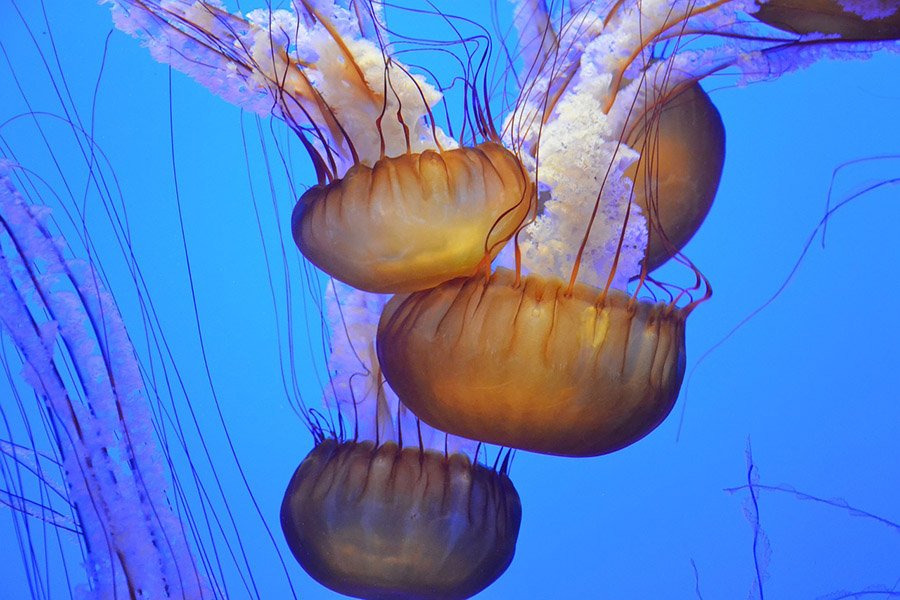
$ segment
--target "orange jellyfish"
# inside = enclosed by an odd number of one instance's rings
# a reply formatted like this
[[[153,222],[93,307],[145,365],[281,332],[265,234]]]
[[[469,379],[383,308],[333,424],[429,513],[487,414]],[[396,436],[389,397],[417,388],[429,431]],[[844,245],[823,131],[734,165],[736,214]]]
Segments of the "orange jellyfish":
[[[607,88],[594,94],[593,109],[609,112],[621,89],[631,88],[629,99],[619,99],[619,107],[630,107],[623,131],[602,132],[608,137],[617,135],[624,143],[622,152],[637,151],[639,157],[626,171],[626,177],[634,183],[633,201],[646,221],[649,236],[644,263],[650,273],[681,250],[699,228],[709,211],[718,188],[724,162],[725,142],[724,126],[717,110],[698,82],[701,77],[683,73],[674,76],[664,69],[651,80],[647,68],[635,69],[632,63],[654,42],[644,37],[658,35],[660,41],[679,37],[690,18],[700,16],[715,7],[698,6],[665,11],[655,20],[638,15],[626,3],[616,2],[606,14],[593,13],[591,4],[580,3],[568,13],[562,11],[563,23],[557,23],[540,3],[519,2],[517,24],[522,30],[521,37],[533,47],[522,53],[531,71],[548,80],[531,99],[532,107],[518,108],[507,122],[507,128],[525,129],[525,133],[513,131],[512,138],[522,137],[527,161],[542,153],[544,162],[550,152],[570,157],[568,147],[547,139],[556,131],[540,131],[541,143],[528,138],[534,134],[529,129],[542,130],[559,110],[571,88],[581,85],[585,71],[579,47],[609,32],[608,39],[615,45],[616,30],[625,30],[642,20],[648,31],[630,33],[638,43],[620,49],[625,57],[614,60],[615,51],[609,53],[605,65],[596,65],[592,75],[608,80]],[[580,168],[570,170],[571,177],[605,179],[604,185],[615,185],[604,170],[608,163],[601,161],[587,166],[583,158],[577,157]],[[632,86],[629,77],[640,79],[639,85]],[[563,140],[578,132],[564,132]],[[523,97],[528,98],[528,88],[523,88]],[[585,111],[584,120],[593,117]]]
[[[416,598],[442,600],[469,598],[495,581],[508,568],[514,553],[521,512],[518,497],[508,477],[493,469],[473,463],[461,453],[449,455],[417,448],[401,448],[395,443],[343,442],[328,439],[318,444],[299,466],[288,487],[281,510],[282,527],[291,550],[303,568],[322,585],[348,596],[371,599]]]
[[[435,125],[431,107],[441,96],[432,86],[390,58],[388,49],[366,39],[352,39],[356,31],[338,28],[337,21],[304,0],[298,6],[312,24],[287,33],[299,44],[301,35],[319,39],[320,51],[316,62],[294,61],[279,49],[281,65],[275,68],[290,75],[279,81],[280,94],[314,105],[305,116],[311,121],[329,123],[330,137],[348,153],[351,166],[345,171],[330,158],[316,157],[320,181],[300,198],[292,215],[292,231],[297,246],[310,262],[334,277],[357,288],[372,292],[403,292],[425,289],[456,277],[472,275],[480,264],[489,263],[526,218],[530,207],[529,180],[515,155],[504,147],[487,119],[478,121],[472,144],[458,146]],[[340,87],[340,98],[330,93],[331,87]],[[380,24],[373,20],[371,26],[379,30]],[[335,83],[322,85],[334,77]]]
[[[326,93],[316,94],[320,113],[334,123],[335,135],[349,150],[353,165],[345,172],[320,169],[319,183],[301,196],[291,217],[294,240],[305,257],[328,274],[359,289],[374,292],[405,292],[429,288],[455,277],[472,276],[480,264],[489,264],[529,213],[531,196],[528,178],[515,155],[501,145],[488,120],[478,120],[480,143],[459,146],[435,126],[431,106],[440,96],[433,88],[384,54],[386,49],[360,39],[351,44],[329,19],[304,1],[303,6],[326,33],[343,61],[340,78],[357,91],[352,114],[334,103]],[[326,60],[305,64],[294,62],[284,66],[304,85],[282,87],[288,95],[304,95],[309,88],[308,81],[316,70],[328,77]],[[360,139],[377,140],[377,146],[364,153],[358,147]]]
[[[342,594],[369,599],[415,598],[444,600],[469,598],[491,584],[505,571],[513,558],[521,516],[520,499],[507,474],[508,453],[499,468],[486,467],[470,457],[474,443],[437,432],[410,414],[384,382],[373,347],[376,324],[385,299],[334,282],[326,293],[332,338],[332,352],[329,363],[332,378],[325,401],[353,426],[345,435],[338,429],[325,432],[309,419],[317,444],[296,469],[285,493],[281,511],[282,528],[289,547],[304,570],[321,584]]]
[[[627,174],[635,182],[634,201],[648,217],[648,241],[645,260],[647,271],[652,271],[667,261],[687,244],[702,224],[712,206],[720,180],[725,158],[725,129],[717,109],[697,82],[667,92],[648,104],[649,110],[636,120],[625,139],[627,144],[641,153],[641,159],[630,168]]]
[[[539,173],[537,187],[546,191],[540,214],[517,237],[515,270],[498,269],[492,275],[453,280],[430,290],[395,296],[383,311],[378,333],[377,352],[387,380],[405,404],[428,424],[453,433],[496,444],[556,455],[593,456],[624,448],[650,433],[671,412],[683,379],[685,362],[685,324],[689,312],[709,295],[699,271],[694,286],[671,295],[666,303],[645,295],[647,243],[656,225],[660,248],[652,258],[655,266],[674,254],[702,222],[717,187],[723,151],[723,134],[718,115],[693,77],[673,74],[665,65],[648,63],[640,77],[626,82],[626,64],[617,71],[589,54],[591,44],[610,45],[612,40],[597,30],[581,41],[589,47],[570,70],[555,67],[561,61],[555,51],[566,44],[564,27],[536,60],[555,72],[545,97],[521,102],[508,122]],[[645,199],[658,194],[673,203],[674,225],[660,220],[661,202],[634,202],[637,188]],[[679,168],[696,169],[707,181],[695,182]],[[633,276],[640,281],[631,293],[622,290]],[[535,136],[522,123],[541,123]],[[640,26],[634,7],[623,9]],[[696,158],[670,155],[696,151]],[[700,298],[680,302],[699,290]],[[678,211],[678,203],[697,209]]]
[[[689,311],[670,305],[638,300],[622,292],[580,284],[569,286],[560,279],[530,275],[522,279],[513,272],[500,269],[486,281],[478,278],[457,279],[433,290],[395,298],[384,311],[378,337],[379,356],[389,382],[408,406],[426,422],[452,432],[497,444],[557,455],[590,456],[611,452],[633,443],[654,429],[670,412],[682,383],[685,361],[685,320]]]
[[[177,65],[227,99],[285,120],[301,139],[315,167],[319,182],[300,197],[293,212],[292,227],[295,243],[307,259],[328,274],[359,289],[374,292],[400,292],[424,289],[455,277],[472,275],[481,264],[490,262],[529,214],[532,196],[528,178],[515,155],[503,146],[489,119],[471,118],[465,129],[465,141],[456,141],[438,126],[432,109],[443,97],[437,89],[391,56],[378,5],[342,6],[299,0],[293,10],[253,11],[244,16],[231,14],[211,2],[122,0],[114,5],[121,29],[148,39],[158,58]],[[473,107],[482,106],[477,84],[466,89]]]
[[[372,292],[405,292],[425,289],[454,278],[472,275],[480,264],[490,262],[527,216],[530,206],[528,179],[516,156],[496,142],[486,142],[474,147],[430,150],[380,158],[371,166],[356,163],[342,178],[313,187],[300,198],[293,213],[292,225],[295,242],[306,258],[327,273],[355,287]]]
[[[815,33],[834,34],[845,40],[900,40],[900,6],[895,2],[868,2],[849,0],[770,0],[760,4],[755,16],[764,23],[792,33],[805,34]]]

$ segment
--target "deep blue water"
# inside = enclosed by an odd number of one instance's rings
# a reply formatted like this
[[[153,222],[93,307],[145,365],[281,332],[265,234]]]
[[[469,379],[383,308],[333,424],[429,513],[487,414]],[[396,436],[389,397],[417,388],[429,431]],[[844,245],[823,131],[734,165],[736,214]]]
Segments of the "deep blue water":
[[[815,598],[841,592],[900,588],[900,528],[838,506],[843,503],[900,524],[900,315],[895,302],[900,289],[899,186],[885,187],[856,199],[832,218],[824,250],[817,240],[779,297],[697,365],[697,359],[780,288],[822,215],[832,174],[841,163],[900,153],[900,55],[880,52],[867,60],[821,64],[775,81],[736,89],[729,80],[705,82],[724,119],[728,137],[725,173],[713,211],[686,251],[712,283],[715,297],[692,314],[688,325],[689,379],[672,416],[648,438],[611,456],[577,460],[518,453],[511,471],[525,510],[516,558],[506,574],[478,598],[702,598],[711,599],[754,597],[754,527],[746,512],[749,491],[723,491],[747,483],[749,444],[761,484],[791,488],[834,503],[816,502],[782,490],[759,490],[758,519],[772,551],[764,558],[764,597],[776,599]],[[46,5],[66,84],[119,178],[136,253],[199,419],[209,432],[211,451],[226,462],[219,473],[227,489],[235,489],[234,508],[262,598],[287,598],[282,574],[228,455],[204,370],[189,287],[173,179],[175,174],[206,356],[222,412],[250,486],[283,551],[276,514],[288,477],[311,446],[311,437],[285,400],[271,294],[250,188],[252,181],[270,254],[296,251],[274,220],[288,221],[293,202],[271,136],[267,145],[276,193],[270,193],[256,122],[181,75],[170,73],[127,36],[113,31],[100,84],[100,58],[111,27],[106,7],[49,0]],[[36,5],[0,0],[0,121],[28,109],[11,75],[11,66],[34,110],[60,111],[50,82],[64,82],[58,71],[49,78],[18,15],[20,9],[45,50],[49,40]],[[60,180],[31,121],[21,119],[2,128],[4,147],[58,190]],[[98,256],[110,255],[110,277],[140,351],[145,350],[133,286],[117,264],[118,248],[103,232],[103,215],[91,213]],[[312,333],[298,323],[296,367],[307,402],[316,402],[320,385],[313,362],[323,360],[313,303],[307,299]],[[834,190],[837,201],[873,183],[900,176],[900,159],[860,164],[841,173]],[[12,599],[29,597],[17,544],[0,541],[0,596]],[[307,600],[336,597],[307,577],[287,556],[298,595]],[[298,192],[315,180],[300,146],[294,143],[291,169]],[[63,126],[48,125],[52,144],[71,165],[80,164]],[[84,167],[68,170],[76,198],[84,192]],[[11,540],[11,518],[0,508],[0,540]],[[199,441],[189,435],[187,445],[203,471]],[[294,282],[294,307],[302,316],[303,286]],[[263,120],[262,131],[285,141],[285,132]],[[284,302],[282,274],[274,268],[277,302]],[[0,401],[10,397],[5,381],[0,381]],[[681,411],[686,408],[680,438],[676,441]],[[245,156],[241,127],[251,150]]]

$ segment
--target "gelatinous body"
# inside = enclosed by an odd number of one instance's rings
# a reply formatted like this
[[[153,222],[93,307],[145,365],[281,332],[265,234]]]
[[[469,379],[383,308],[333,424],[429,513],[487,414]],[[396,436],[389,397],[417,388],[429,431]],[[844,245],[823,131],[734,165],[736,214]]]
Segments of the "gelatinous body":
[[[304,569],[320,583],[340,593],[362,598],[444,600],[469,598],[489,585],[505,571],[513,558],[521,517],[520,500],[511,482],[504,474],[470,462],[463,454],[445,455],[416,448],[401,449],[393,442],[376,447],[372,442],[356,443],[327,440],[316,446],[299,466],[288,487],[281,510],[282,527],[292,551]]]
[[[671,411],[683,379],[685,359],[685,312],[663,305],[637,301],[620,292],[611,291],[602,298],[599,289],[577,284],[569,296],[562,281],[530,275],[517,284],[514,273],[499,269],[486,284],[483,278],[452,281],[432,290],[394,298],[386,307],[379,326],[378,353],[385,376],[402,401],[424,421],[442,430],[496,444],[557,455],[590,456],[611,452],[631,444],[652,431]]]
[[[514,233],[528,214],[531,196],[527,177],[515,155],[497,144],[488,142],[475,147],[407,154],[379,160],[371,167],[360,164],[353,166],[341,180],[312,188],[303,195],[295,207],[292,222],[294,239],[306,258],[332,276],[357,288],[372,292],[408,292],[429,288],[456,277],[471,276],[487,256],[493,257]]]
[[[772,0],[761,5],[755,16],[765,23],[786,31],[803,34],[816,33],[837,34],[848,40],[883,40],[900,39],[900,4],[894,13],[874,18],[866,18],[844,8],[838,0]]]
[[[642,159],[631,166],[626,173],[635,183],[635,200],[647,217],[649,234],[645,261],[648,272],[659,267],[685,246],[702,224],[712,205],[720,180],[725,156],[725,130],[718,111],[702,88],[695,83],[671,97],[652,104],[645,117],[636,121],[626,140],[630,146],[641,153]]]

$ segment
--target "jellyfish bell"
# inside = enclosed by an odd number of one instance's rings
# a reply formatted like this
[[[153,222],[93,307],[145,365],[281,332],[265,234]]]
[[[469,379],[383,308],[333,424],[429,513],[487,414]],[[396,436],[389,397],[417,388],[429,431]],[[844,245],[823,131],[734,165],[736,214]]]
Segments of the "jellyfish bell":
[[[455,279],[428,290],[397,296],[383,310],[377,337],[377,352],[386,379],[404,404],[427,424],[455,434],[505,446],[563,456],[593,456],[616,451],[644,437],[662,422],[674,406],[684,373],[684,330],[689,307],[679,308],[675,297],[665,305],[623,291],[641,272],[648,238],[647,221],[653,219],[655,205],[648,201],[646,215],[633,206],[632,166],[640,154],[622,139],[636,128],[633,107],[651,106],[645,155],[650,159],[659,146],[652,136],[658,125],[662,94],[642,94],[641,81],[670,80],[666,62],[652,61],[635,68],[624,58],[646,56],[637,7],[628,6],[618,17],[637,20],[634,35],[605,35],[603,28],[581,25],[586,20],[595,25],[603,21],[581,12],[553,33],[529,35],[540,46],[522,49],[539,82],[524,90],[504,127],[528,161],[529,172],[540,187],[544,204],[513,242],[514,252],[501,254],[501,261],[516,270],[497,269],[491,276]],[[541,3],[525,3],[516,26],[554,22]],[[663,9],[652,16],[661,28],[674,26]],[[646,23],[648,31],[656,31],[657,23]]]
[[[445,454],[413,448],[400,448],[396,443],[344,442],[325,440],[309,453],[292,477],[281,508],[281,523],[287,542],[299,563],[319,583],[337,592],[354,597],[381,600],[414,598],[426,600],[448,600],[469,598],[495,581],[507,568],[513,557],[521,516],[520,499],[506,474],[471,462],[463,454]]]
[[[641,118],[637,119],[625,138],[626,143],[641,154],[641,158],[629,167],[625,174],[634,182],[634,201],[648,220],[648,241],[644,262],[648,272],[662,265],[683,248],[701,226],[712,206],[719,184],[724,163],[725,147],[725,131],[719,112],[699,83],[693,82],[664,94],[657,92]]]
[[[233,15],[214,2],[112,0],[118,26],[148,42],[157,57],[192,75],[220,96],[264,115],[273,115],[284,121],[300,139],[316,170],[319,183],[302,195],[293,212],[291,232],[304,257],[333,277],[369,292],[403,292],[423,289],[455,277],[471,275],[483,263],[489,263],[528,215],[532,196],[525,172],[516,156],[499,145],[499,136],[482,112],[485,102],[473,80],[466,87],[468,113],[458,140],[444,132],[432,109],[443,101],[442,88],[397,58],[402,51],[390,43],[380,5],[298,0],[291,10],[259,10]]]
[[[846,40],[872,41],[885,40],[900,40],[900,5],[887,1],[881,3],[846,0],[771,0],[760,3],[754,16],[764,23],[791,33],[806,34],[814,33],[835,34]]]
[[[501,268],[489,278],[456,279],[431,290],[394,298],[385,309],[378,328],[378,353],[386,378],[403,402],[425,422],[442,430],[496,444],[550,454],[573,456],[591,456],[609,453],[629,445],[651,432],[671,412],[681,384],[685,366],[685,310],[638,300],[614,289],[607,292],[579,283],[568,293],[562,280],[530,275],[521,280],[512,272]]]
[[[330,145],[319,143],[325,156],[319,156],[320,182],[299,198],[292,216],[292,233],[299,250],[309,261],[330,275],[361,290],[378,293],[397,293],[425,289],[456,277],[472,275],[481,265],[488,264],[528,216],[531,204],[530,181],[516,156],[496,142],[497,136],[488,126],[480,131],[483,143],[459,146],[435,125],[431,107],[441,99],[440,93],[390,55],[390,48],[358,37],[353,30],[339,28],[337,20],[303,0],[303,8],[325,31],[322,36],[342,58],[337,66],[320,57],[318,93],[306,80],[293,87],[298,96],[311,96],[323,123],[333,123],[331,138],[349,154],[351,165],[344,173],[340,165],[325,170],[326,164],[335,162]],[[345,86],[320,83],[331,79],[350,82]],[[376,30],[383,26],[375,18],[369,25]]]
[[[327,423],[310,410],[309,429],[317,443],[290,478],[281,508],[281,524],[286,541],[301,567],[319,583],[339,593],[366,599],[464,599],[480,592],[503,574],[513,558],[521,517],[521,503],[507,472],[509,455],[496,461],[500,468],[490,468],[478,462],[479,444],[447,434],[420,422],[400,401],[392,389],[385,383],[374,345],[377,322],[388,297],[367,293],[333,281],[325,293],[326,317],[331,334],[328,367],[331,379],[324,391],[327,413],[336,418]]]
[[[472,275],[481,264],[490,262],[527,217],[531,204],[531,184],[517,157],[498,143],[486,142],[474,147],[463,147],[442,151],[429,150],[380,159],[371,166],[353,165],[341,179],[312,188],[301,197],[293,212],[292,225],[294,240],[304,256],[323,271],[357,288],[371,292],[409,292],[428,288],[454,278]]]

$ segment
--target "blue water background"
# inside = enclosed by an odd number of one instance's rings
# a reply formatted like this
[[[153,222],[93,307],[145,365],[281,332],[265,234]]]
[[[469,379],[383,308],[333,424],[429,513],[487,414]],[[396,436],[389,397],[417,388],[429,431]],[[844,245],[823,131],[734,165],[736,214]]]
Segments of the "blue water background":
[[[698,358],[780,288],[823,213],[833,170],[846,161],[900,153],[900,55],[881,53],[866,61],[824,62],[775,82],[737,88],[726,78],[705,84],[724,119],[728,138],[724,176],[714,209],[686,251],[713,284],[714,298],[691,315],[688,327],[688,369],[692,375],[672,416],[646,440],[610,456],[577,460],[518,453],[511,471],[525,510],[516,558],[506,574],[478,598],[597,598],[620,599],[673,598],[756,598],[752,523],[745,512],[749,492],[727,493],[722,489],[747,484],[749,442],[761,484],[792,487],[818,497],[838,500],[900,523],[900,313],[896,305],[900,284],[900,187],[884,188],[861,197],[833,217],[824,250],[817,241],[779,297],[692,370]],[[280,542],[276,513],[289,476],[311,446],[311,438],[284,398],[271,296],[250,191],[240,128],[257,140],[256,122],[178,73],[172,75],[174,145],[169,136],[169,73],[132,39],[114,31],[93,109],[96,140],[111,159],[126,202],[136,252],[201,421],[214,433],[218,427],[200,354],[175,200],[171,151],[174,147],[181,207],[207,358],[223,413],[250,485]],[[759,491],[758,518],[770,545],[763,590],[768,598],[788,600],[896,586],[900,580],[900,530],[840,508],[777,491]],[[67,83],[84,117],[90,116],[104,42],[111,27],[107,9],[88,2],[46,2]],[[0,41],[34,109],[57,110],[47,74],[16,14],[21,9],[44,46],[48,39],[36,5],[0,0]],[[279,184],[274,213],[263,161],[252,149],[253,185],[264,216],[264,234],[271,248],[295,249],[271,219],[276,215],[286,224],[292,207],[273,151],[271,168]],[[24,164],[54,181],[55,176],[32,126],[21,121],[2,130]],[[900,176],[900,159],[857,166],[842,174],[834,191],[837,201],[879,180]],[[28,598],[17,545],[0,541],[0,598]],[[319,384],[309,356],[321,362],[322,345],[313,334],[311,348],[299,340],[298,368],[309,402],[317,403]],[[26,109],[6,62],[0,59],[0,121]],[[262,598],[287,598],[278,566],[267,560],[253,566]],[[236,514],[247,522],[246,553],[271,552],[250,504],[235,499]],[[124,314],[138,340],[139,315],[131,284],[121,271],[113,276]],[[312,600],[337,597],[308,578],[288,556],[299,597]],[[292,168],[299,187],[315,182],[308,162],[295,144]],[[119,252],[99,228],[94,237],[100,255]],[[0,540],[12,540],[11,518],[0,508]],[[228,458],[223,436],[211,433],[212,453]],[[225,485],[242,488],[234,468],[222,468]],[[74,152],[58,126],[59,153]],[[680,413],[686,405],[683,428],[676,444]],[[0,400],[10,393],[0,380]]]

